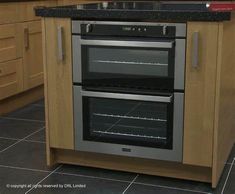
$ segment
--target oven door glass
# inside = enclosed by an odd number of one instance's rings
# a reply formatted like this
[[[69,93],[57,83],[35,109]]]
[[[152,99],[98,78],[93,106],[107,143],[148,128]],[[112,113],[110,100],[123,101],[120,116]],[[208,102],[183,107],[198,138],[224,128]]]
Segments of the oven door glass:
[[[90,97],[83,96],[83,140],[92,141],[128,145],[132,145],[168,149],[172,149],[173,117],[173,102],[154,102],[131,100]]]
[[[135,86],[139,88],[143,87],[154,88],[160,88],[169,89],[173,88],[174,82],[174,40],[162,41],[121,41],[99,40],[83,40],[82,43],[82,80],[84,84],[91,85],[97,85],[97,84],[106,86],[131,87]]]

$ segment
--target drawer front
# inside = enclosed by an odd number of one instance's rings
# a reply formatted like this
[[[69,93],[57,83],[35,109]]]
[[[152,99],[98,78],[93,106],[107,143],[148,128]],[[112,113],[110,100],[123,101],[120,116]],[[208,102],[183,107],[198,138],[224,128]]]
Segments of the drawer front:
[[[54,0],[50,0],[52,1],[38,1],[26,2],[22,2],[18,3],[19,11],[19,19],[21,22],[28,21],[39,20],[42,18],[40,17],[35,16],[35,13],[34,8],[38,6],[54,6],[56,5],[56,1]]]
[[[17,9],[17,4],[15,3],[0,3],[0,24],[13,23],[17,21],[18,20]]]
[[[15,60],[2,63],[0,63],[0,100],[18,93],[22,91],[23,89],[23,76],[22,59],[19,59]]]
[[[11,60],[22,57],[22,51],[21,46],[22,48],[21,36],[21,32],[20,28],[18,24],[7,24],[5,25],[0,25],[0,62],[8,61]]]

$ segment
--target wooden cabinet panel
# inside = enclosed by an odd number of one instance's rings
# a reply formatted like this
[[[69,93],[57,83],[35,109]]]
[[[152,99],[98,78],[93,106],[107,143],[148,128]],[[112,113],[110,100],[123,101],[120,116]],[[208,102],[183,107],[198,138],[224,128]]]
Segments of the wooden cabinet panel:
[[[101,1],[97,1],[83,0],[58,0],[58,5],[74,5],[84,3],[88,3],[99,2]]]
[[[217,82],[216,90],[215,111],[214,143],[213,161],[212,176],[212,186],[215,187],[219,181],[221,175],[232,148],[235,142],[235,46],[234,48],[235,40],[235,14],[233,14],[230,22],[220,23],[219,28],[219,45],[218,49]]]
[[[41,6],[55,6],[57,4],[56,0],[48,0],[44,1],[37,1],[25,2],[21,2],[17,4],[19,11],[19,21],[23,22],[26,21],[39,20],[42,18],[35,16],[35,14],[34,7]]]
[[[18,24],[8,24],[4,25],[0,25],[0,62],[11,60],[21,57],[22,57],[22,48],[21,50],[22,44],[22,39],[20,29]]]
[[[44,36],[43,35],[44,47],[44,58],[45,80],[45,89],[47,124],[47,139],[49,139],[49,146],[55,148],[74,149],[74,132],[73,121],[72,82],[72,70],[71,47],[71,22],[70,18],[63,19],[51,18],[46,18],[43,23],[44,25],[43,30]],[[62,41],[64,52],[64,58],[61,62],[58,58],[58,44],[57,40],[58,36],[58,27],[61,27],[62,31]]]
[[[22,62],[21,58],[16,60],[0,63],[0,100],[4,98],[8,97],[22,91],[23,87],[23,71]]]
[[[13,23],[17,21],[18,21],[18,15],[17,8],[16,4],[10,3],[0,3],[0,24]]]
[[[23,54],[24,74],[24,90],[29,89],[37,86],[43,84],[43,66],[42,45],[42,36],[41,21],[36,21],[32,22],[27,22],[23,24],[23,31],[24,37],[23,50]]]
[[[217,55],[218,41],[218,23],[200,22],[189,22],[187,25],[187,37],[186,70],[185,95],[184,139],[183,163],[186,164],[210,167],[212,166],[213,138],[214,118],[215,110],[215,98],[216,76]],[[192,62],[193,52],[196,45],[194,44],[193,39],[194,33],[198,33],[198,54],[198,67],[193,67]]]

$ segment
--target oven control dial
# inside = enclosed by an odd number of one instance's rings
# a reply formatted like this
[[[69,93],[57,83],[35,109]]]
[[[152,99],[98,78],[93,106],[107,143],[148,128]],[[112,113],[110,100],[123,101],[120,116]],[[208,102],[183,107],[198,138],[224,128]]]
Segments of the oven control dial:
[[[87,24],[86,27],[86,33],[88,33],[92,32],[92,24]]]

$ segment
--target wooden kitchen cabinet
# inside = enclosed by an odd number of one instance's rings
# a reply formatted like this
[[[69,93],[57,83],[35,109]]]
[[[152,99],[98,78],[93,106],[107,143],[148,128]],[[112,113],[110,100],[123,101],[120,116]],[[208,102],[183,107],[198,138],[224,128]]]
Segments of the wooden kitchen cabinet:
[[[18,13],[17,9],[18,10],[16,5],[14,4],[4,3],[0,3],[0,24],[13,23],[17,21],[18,21]]]
[[[8,61],[11,60],[22,57],[22,48],[21,50],[22,44],[22,38],[20,35],[20,31],[19,24],[6,24],[4,25],[0,25],[0,62]]]
[[[43,98],[43,68],[42,45],[42,39],[41,18],[36,16],[34,10],[35,6],[54,6],[57,4],[57,0],[34,1],[23,1],[0,3],[0,76],[0,115],[7,113],[39,99]]]
[[[24,36],[23,49],[22,47],[23,53],[24,77],[24,90],[26,90],[37,86],[43,84],[43,66],[42,45],[42,34],[41,21],[34,21],[32,22],[26,22],[22,24],[23,36]]]
[[[45,78],[45,86],[47,150],[47,164],[50,165],[57,163],[65,163],[119,170],[156,175],[208,182],[215,188],[222,174],[227,159],[235,141],[235,100],[235,47],[231,44],[235,42],[235,15],[233,14],[230,21],[212,22],[203,22],[191,21],[187,22],[186,58],[185,71],[185,90],[183,140],[183,158],[182,162],[159,161],[147,159],[87,152],[82,152],[74,150],[74,138],[73,111],[72,64],[71,60],[72,56],[71,49],[71,18],[43,18],[43,47]],[[58,32],[62,32],[61,36],[62,50],[64,50],[64,58],[59,57]]]
[[[45,90],[47,94],[45,99],[46,103],[46,108],[47,122],[48,128],[49,146],[55,148],[74,149],[74,137],[73,122],[72,81],[72,75],[71,42],[71,19],[62,19],[48,18],[43,21],[44,36],[43,38],[44,44],[44,67],[46,75],[45,76]],[[64,54],[63,59],[59,59],[58,46],[59,48],[58,37],[61,31],[61,39],[62,47]],[[59,33],[58,28],[62,28]]]
[[[216,74],[218,42],[219,24],[215,22],[211,23],[196,22],[189,22],[187,26],[187,49],[186,53],[185,94],[185,105],[184,128],[184,140],[183,163],[187,164],[211,167],[212,165],[213,139],[214,116],[215,112],[215,96]],[[196,53],[198,50],[198,62],[196,68],[192,64],[192,58]],[[198,39],[194,41],[194,37],[198,35]]]
[[[0,65],[0,100],[13,95],[22,91],[23,89],[23,74],[22,59],[15,59],[17,60],[13,60],[5,62],[1,62]]]

